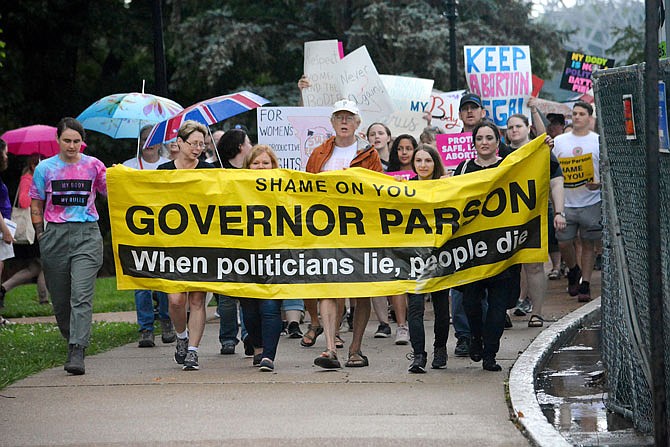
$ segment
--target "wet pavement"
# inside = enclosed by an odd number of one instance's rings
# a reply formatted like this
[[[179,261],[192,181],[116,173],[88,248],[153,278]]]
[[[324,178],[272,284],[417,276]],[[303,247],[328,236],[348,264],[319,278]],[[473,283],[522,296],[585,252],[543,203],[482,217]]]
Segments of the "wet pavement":
[[[605,370],[600,354],[600,326],[598,322],[583,327],[564,345],[554,352],[536,378],[536,395],[542,411],[550,423],[573,445],[586,446],[637,446],[654,445],[653,437],[643,435],[635,431],[631,422],[621,416],[606,409],[605,404],[607,397]]]

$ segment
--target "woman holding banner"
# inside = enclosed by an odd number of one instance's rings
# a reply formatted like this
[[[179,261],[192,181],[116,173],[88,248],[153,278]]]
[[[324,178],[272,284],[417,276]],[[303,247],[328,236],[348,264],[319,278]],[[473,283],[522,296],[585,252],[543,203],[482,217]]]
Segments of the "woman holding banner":
[[[187,371],[192,370],[199,370],[198,355],[198,348],[203,334],[206,321],[205,304],[205,291],[192,291],[188,292],[168,293],[169,305],[169,314],[177,334],[177,342],[174,357],[177,364],[183,365],[182,369]],[[211,164],[201,161],[199,158],[205,146],[205,138],[208,133],[207,128],[199,122],[188,120],[183,123],[177,134],[177,143],[179,151],[175,159],[171,161],[158,166],[157,170],[201,169],[214,168]],[[187,309],[190,314],[187,319]]]
[[[483,369],[490,371],[501,371],[502,367],[496,362],[496,355],[499,349],[500,341],[504,328],[507,309],[515,305],[519,295],[520,265],[515,265],[495,276],[458,287],[463,294],[463,303],[471,332],[471,338],[469,352],[471,360],[478,362],[483,360]],[[503,160],[497,155],[500,142],[500,133],[496,125],[490,121],[486,120],[476,125],[472,132],[473,144],[477,154],[475,158],[460,163],[453,175],[472,173],[485,169],[496,168]],[[481,303],[483,299],[488,299],[488,309],[484,317]]]
[[[528,327],[542,327],[544,323],[542,315],[542,309],[545,298],[547,286],[543,263],[523,264],[521,287],[521,292],[515,315],[523,316],[527,313],[533,312],[528,322]],[[560,210],[554,213],[550,206],[549,216],[551,216],[549,227],[550,241],[556,230],[560,231],[565,228],[566,221],[563,215],[564,204],[563,177],[559,162],[555,156],[550,151],[550,182],[551,200],[554,210]],[[528,118],[522,114],[514,114],[507,119],[507,132],[510,142],[509,146],[512,151],[530,142],[530,128]],[[548,135],[544,141],[553,148],[553,141]]]
[[[413,351],[413,359],[408,369],[410,373],[426,373],[427,354],[425,348],[424,310],[426,298],[426,294],[408,294],[409,307],[408,321],[410,340]],[[447,367],[447,341],[449,330],[449,289],[430,293],[435,315],[433,353],[433,360],[431,365],[432,369],[442,369]],[[436,149],[428,145],[420,145],[414,153],[412,159],[412,166],[416,176],[411,180],[431,180],[440,179],[445,173],[441,158]]]

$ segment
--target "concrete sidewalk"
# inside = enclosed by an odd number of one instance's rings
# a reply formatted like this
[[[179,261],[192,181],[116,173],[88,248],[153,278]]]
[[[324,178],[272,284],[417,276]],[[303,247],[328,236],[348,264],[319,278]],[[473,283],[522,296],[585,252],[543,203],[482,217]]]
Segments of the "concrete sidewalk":
[[[240,343],[234,356],[219,355],[218,320],[208,321],[200,351],[201,371],[185,372],[173,362],[174,345],[157,344],[154,349],[140,349],[133,343],[87,359],[85,376],[68,376],[61,367],[48,370],[11,385],[0,392],[0,446],[68,445],[97,446],[110,445],[141,446],[204,445],[257,445],[264,442],[274,445],[377,445],[398,444],[454,446],[515,446],[531,445],[511,420],[505,389],[510,367],[541,330],[526,326],[528,317],[513,317],[515,327],[504,332],[498,359],[504,370],[499,373],[483,371],[480,363],[452,356],[455,340],[451,331],[448,347],[449,361],[447,370],[429,370],[425,375],[407,374],[409,346],[396,346],[393,339],[373,339],[377,321],[369,322],[362,351],[370,358],[370,367],[328,371],[312,366],[313,360],[325,346],[322,336],[312,348],[300,348],[299,340],[284,338],[280,341],[274,373],[264,373],[251,366],[251,358],[245,358]],[[565,292],[566,280],[549,281],[550,288],[544,312],[545,318],[555,320],[581,306]],[[432,312],[426,312],[427,350],[432,361]],[[599,295],[600,276],[595,272],[592,288],[595,297]],[[351,340],[351,333],[342,333],[346,343]]]

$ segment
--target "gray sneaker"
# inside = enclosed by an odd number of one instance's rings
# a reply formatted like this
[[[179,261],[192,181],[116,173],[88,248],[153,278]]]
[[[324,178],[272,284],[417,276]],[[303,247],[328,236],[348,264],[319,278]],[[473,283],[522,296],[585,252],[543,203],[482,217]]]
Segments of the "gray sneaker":
[[[407,326],[401,326],[399,325],[396,330],[396,334],[395,343],[397,345],[408,345],[410,340],[408,328]]]
[[[178,339],[177,340],[175,353],[174,358],[177,364],[184,364],[188,349],[188,338],[184,339]]]
[[[153,331],[145,330],[144,330],[140,332],[139,342],[138,343],[138,347],[142,348],[153,347],[155,346],[154,337]]]
[[[185,359],[183,363],[183,370],[188,371],[195,370],[199,370],[198,357],[197,351],[189,350],[186,355]]]
[[[434,348],[433,359],[431,366],[434,369],[442,369],[447,367],[447,360],[448,358],[446,346],[444,347]]]
[[[173,325],[170,319],[160,320],[161,330],[161,339],[163,343],[173,343],[176,339],[176,333],[174,329]]]
[[[74,344],[76,345],[71,345],[70,356],[69,362],[65,364],[64,369],[69,373],[75,375],[81,375],[85,374],[85,366],[84,362],[85,352],[85,348],[78,344]]]

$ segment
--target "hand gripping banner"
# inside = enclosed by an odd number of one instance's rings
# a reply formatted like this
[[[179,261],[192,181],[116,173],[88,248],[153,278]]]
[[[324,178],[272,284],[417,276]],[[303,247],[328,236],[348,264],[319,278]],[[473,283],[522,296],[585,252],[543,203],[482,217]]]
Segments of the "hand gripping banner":
[[[498,167],[455,177],[428,181],[399,181],[389,176],[358,168],[315,174],[286,170],[207,170],[139,171],[117,166],[107,170],[110,215],[118,288],[159,290],[167,292],[210,291],[241,297],[272,298],[324,298],[382,296],[407,292],[428,292],[476,281],[496,274],[515,264],[547,260],[547,209],[549,149],[542,136],[511,154]]]

